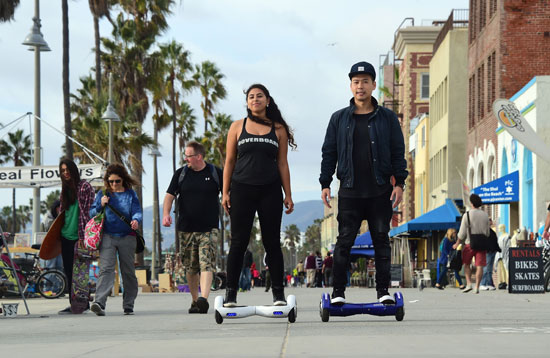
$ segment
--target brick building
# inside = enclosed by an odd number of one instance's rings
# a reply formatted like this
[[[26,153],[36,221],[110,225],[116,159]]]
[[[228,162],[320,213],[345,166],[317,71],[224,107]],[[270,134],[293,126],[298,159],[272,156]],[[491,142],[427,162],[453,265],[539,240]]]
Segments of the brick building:
[[[495,179],[497,175],[497,130],[498,123],[492,112],[492,104],[496,98],[510,98],[524,86],[529,80],[538,75],[550,74],[550,2],[546,0],[470,0],[469,29],[468,72],[467,180],[470,187],[475,187]],[[490,214],[495,217],[495,213]]]

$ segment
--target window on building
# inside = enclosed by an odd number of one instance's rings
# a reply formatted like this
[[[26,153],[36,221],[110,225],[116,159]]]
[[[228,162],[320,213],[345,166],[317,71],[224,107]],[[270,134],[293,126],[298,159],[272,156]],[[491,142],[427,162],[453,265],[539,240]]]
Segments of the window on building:
[[[469,40],[471,44],[474,40],[475,40],[477,32],[477,23],[476,19],[477,9],[477,0],[470,0],[470,4],[469,9],[470,9],[469,18]]]
[[[486,16],[487,4],[487,0],[479,0],[479,31],[481,32],[484,27],[485,27],[486,23]]]
[[[429,99],[429,74],[427,73],[422,73],[421,76],[421,99]]]

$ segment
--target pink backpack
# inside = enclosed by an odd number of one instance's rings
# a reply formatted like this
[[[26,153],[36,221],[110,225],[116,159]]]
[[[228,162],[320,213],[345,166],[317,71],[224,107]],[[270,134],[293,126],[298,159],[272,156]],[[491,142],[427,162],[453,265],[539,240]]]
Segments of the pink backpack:
[[[103,228],[105,217],[104,209],[102,211],[92,218],[88,222],[85,227],[84,234],[84,241],[85,247],[91,250],[98,250],[102,238],[103,232]]]

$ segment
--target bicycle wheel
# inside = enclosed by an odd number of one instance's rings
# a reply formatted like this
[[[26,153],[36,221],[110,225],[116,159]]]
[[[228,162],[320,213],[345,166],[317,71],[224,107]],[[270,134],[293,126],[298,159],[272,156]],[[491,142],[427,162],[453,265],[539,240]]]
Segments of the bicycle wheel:
[[[55,270],[48,270],[41,274],[38,279],[37,284],[38,291],[42,297],[49,299],[53,299],[62,296],[65,290],[66,284],[66,280],[64,274],[59,271]]]
[[[211,291],[216,291],[220,289],[222,285],[223,281],[222,278],[215,274],[214,273],[211,287]]]

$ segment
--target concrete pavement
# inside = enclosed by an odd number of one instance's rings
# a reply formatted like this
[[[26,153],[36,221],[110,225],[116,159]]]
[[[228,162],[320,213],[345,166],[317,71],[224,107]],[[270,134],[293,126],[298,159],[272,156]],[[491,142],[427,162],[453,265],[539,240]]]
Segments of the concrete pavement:
[[[122,312],[122,300],[121,296],[108,298],[106,317],[97,317],[91,312],[81,315],[58,316],[57,311],[67,306],[68,299],[49,300],[38,298],[28,300],[31,316],[27,316],[21,301],[17,318],[0,318],[0,357],[7,357],[130,357],[161,356],[194,357],[333,357],[458,356],[471,355],[489,357],[550,357],[550,298],[547,294],[533,295],[511,295],[504,291],[483,291],[479,294],[463,293],[457,289],[402,289],[405,300],[405,319],[398,323],[394,317],[382,317],[363,315],[344,317],[331,317],[328,323],[321,322],[318,308],[322,289],[290,288],[285,293],[297,295],[298,315],[296,323],[291,324],[285,319],[272,319],[255,316],[238,320],[226,320],[220,325],[215,323],[213,306],[215,296],[223,291],[213,292],[209,300],[211,307],[207,315],[187,314],[191,300],[190,295],[183,293],[166,294],[153,293],[141,294],[137,297],[134,316],[124,316]],[[271,303],[271,293],[265,293],[261,287],[238,295],[239,304],[259,305]],[[374,289],[353,288],[345,291],[349,302],[371,302],[375,300]],[[1,298],[0,302],[18,302]]]

